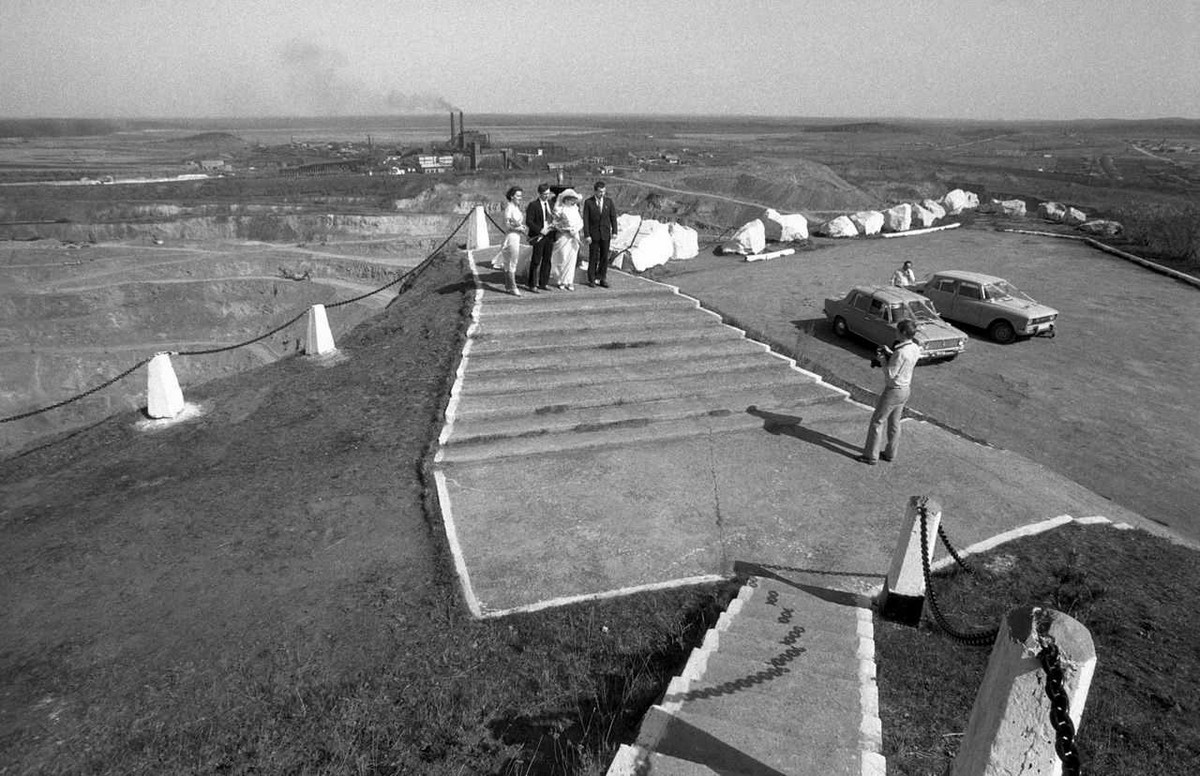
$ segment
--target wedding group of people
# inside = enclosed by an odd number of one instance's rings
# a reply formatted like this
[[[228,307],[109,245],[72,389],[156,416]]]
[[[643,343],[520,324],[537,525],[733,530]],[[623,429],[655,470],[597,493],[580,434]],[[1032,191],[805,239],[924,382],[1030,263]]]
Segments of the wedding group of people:
[[[574,291],[576,273],[581,264],[580,251],[584,241],[588,246],[586,275],[588,286],[608,288],[607,271],[611,238],[617,231],[617,213],[614,203],[606,194],[605,181],[597,181],[593,188],[593,195],[584,200],[574,188],[566,188],[555,196],[549,184],[543,182],[537,186],[537,198],[523,207],[524,193],[520,187],[511,187],[507,192],[502,225],[507,233],[496,261],[504,273],[506,291],[517,296],[521,295],[516,274],[522,238],[526,236],[532,249],[526,284],[528,291],[535,294],[551,288]]]

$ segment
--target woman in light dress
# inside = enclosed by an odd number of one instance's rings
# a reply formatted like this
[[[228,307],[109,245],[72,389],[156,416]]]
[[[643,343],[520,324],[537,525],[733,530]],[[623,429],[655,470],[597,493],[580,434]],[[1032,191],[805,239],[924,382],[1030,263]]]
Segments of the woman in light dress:
[[[522,235],[528,233],[523,206],[523,189],[515,186],[508,189],[505,196],[507,201],[502,213],[502,224],[506,233],[496,260],[504,273],[506,290],[517,297],[521,295],[515,276],[519,260]]]
[[[554,226],[557,236],[551,257],[551,282],[556,284],[559,289],[573,291],[577,258],[580,249],[583,221],[579,205],[582,197],[573,189],[567,188],[558,195],[554,209]]]

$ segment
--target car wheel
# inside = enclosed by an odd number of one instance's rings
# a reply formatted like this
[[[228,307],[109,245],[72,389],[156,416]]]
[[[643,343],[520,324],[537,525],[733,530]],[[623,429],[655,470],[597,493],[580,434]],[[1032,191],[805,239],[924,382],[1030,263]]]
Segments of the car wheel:
[[[1005,320],[997,320],[991,324],[988,330],[990,337],[999,344],[1008,344],[1012,342],[1016,339],[1016,332],[1012,324]]]
[[[833,332],[839,337],[846,337],[849,333],[847,325],[844,319],[840,316],[833,319]]]

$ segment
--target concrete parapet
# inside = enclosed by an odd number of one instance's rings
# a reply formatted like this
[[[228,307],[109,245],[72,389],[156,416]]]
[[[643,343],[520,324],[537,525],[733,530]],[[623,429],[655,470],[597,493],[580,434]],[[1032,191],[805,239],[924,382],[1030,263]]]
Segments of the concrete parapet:
[[[925,563],[931,562],[941,518],[941,505],[929,497],[912,496],[909,500],[899,540],[893,554],[883,594],[883,614],[886,618],[914,625],[919,621],[923,610],[926,589],[924,573]],[[925,513],[925,536],[922,540],[922,509]]]
[[[1055,776],[1062,773],[1062,765],[1056,752],[1056,732],[1050,718],[1052,702],[1047,693],[1047,682],[1051,680],[1051,691],[1059,689],[1043,668],[1040,655],[1049,645],[1057,648],[1062,690],[1069,706],[1070,721],[1078,728],[1096,665],[1096,655],[1091,635],[1080,622],[1059,611],[1037,607],[1021,607],[1010,611],[1002,622],[953,767],[952,776],[998,776],[1010,774],[1043,774]]]
[[[182,392],[168,354],[164,352],[155,355],[148,364],[147,413],[152,419],[175,418],[184,408],[185,404]]]
[[[305,351],[307,355],[322,355],[330,353],[336,350],[334,340],[328,322],[324,304],[311,305],[309,313]]]

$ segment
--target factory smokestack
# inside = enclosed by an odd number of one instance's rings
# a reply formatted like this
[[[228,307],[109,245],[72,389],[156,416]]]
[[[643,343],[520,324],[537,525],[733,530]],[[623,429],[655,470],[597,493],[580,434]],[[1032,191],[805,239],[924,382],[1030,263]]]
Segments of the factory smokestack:
[[[453,110],[449,112],[450,114],[450,142],[453,146],[455,139],[455,114]]]
[[[459,109],[459,117],[458,126],[460,138],[459,139],[459,149],[465,149],[465,129],[463,111]]]

